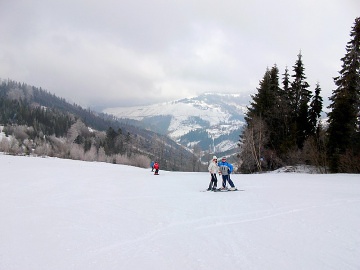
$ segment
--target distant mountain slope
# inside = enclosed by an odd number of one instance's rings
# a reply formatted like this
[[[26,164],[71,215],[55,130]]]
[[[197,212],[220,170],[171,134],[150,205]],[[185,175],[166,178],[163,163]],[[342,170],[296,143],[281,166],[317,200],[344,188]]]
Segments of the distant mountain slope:
[[[109,108],[104,110],[105,113],[111,114],[124,120],[130,119],[139,121],[138,124],[150,129],[169,136],[183,145],[191,148],[196,144],[203,150],[213,152],[222,153],[236,148],[239,135],[244,124],[244,116],[249,97],[233,94],[221,94],[207,93],[196,97],[158,104],[144,106]]]

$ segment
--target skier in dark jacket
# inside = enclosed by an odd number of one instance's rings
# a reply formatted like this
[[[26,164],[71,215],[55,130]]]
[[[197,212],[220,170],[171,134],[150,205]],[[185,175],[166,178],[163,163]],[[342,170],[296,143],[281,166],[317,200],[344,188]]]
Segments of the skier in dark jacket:
[[[222,183],[222,188],[220,189],[226,189],[226,182],[227,180],[230,185],[229,191],[230,190],[236,190],[236,188],[234,184],[230,178],[230,174],[231,174],[233,170],[233,166],[229,163],[226,161],[226,157],[223,157],[221,161],[218,163],[219,169],[219,174],[222,175],[223,182]]]

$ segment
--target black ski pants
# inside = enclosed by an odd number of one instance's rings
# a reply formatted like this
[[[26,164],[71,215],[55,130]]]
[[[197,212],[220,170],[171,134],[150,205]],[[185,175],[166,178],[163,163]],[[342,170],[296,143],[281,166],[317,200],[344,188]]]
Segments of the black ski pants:
[[[211,180],[209,185],[209,189],[216,188],[217,188],[217,178],[216,173],[212,174],[211,175]]]

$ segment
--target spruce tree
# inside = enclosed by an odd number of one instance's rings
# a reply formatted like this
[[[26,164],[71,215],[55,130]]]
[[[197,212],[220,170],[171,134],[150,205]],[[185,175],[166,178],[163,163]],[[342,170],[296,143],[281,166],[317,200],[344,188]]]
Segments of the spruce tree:
[[[293,120],[293,114],[291,106],[292,102],[292,97],[290,77],[287,66],[285,69],[285,73],[283,74],[283,78],[282,83],[283,87],[280,91],[279,100],[279,112],[282,118],[281,122],[282,128],[279,132],[279,136],[281,141],[281,143],[279,147],[278,152],[280,156],[286,155],[288,151],[296,145],[295,132],[290,132],[295,129],[295,124]]]
[[[279,70],[275,64],[270,71],[270,81],[269,90],[271,94],[270,98],[272,99],[271,107],[269,108],[269,112],[266,116],[265,121],[269,129],[269,143],[268,148],[276,151],[282,143],[283,136],[282,135],[283,128],[283,124],[282,120],[283,116],[282,114],[284,110],[283,97],[283,93],[279,85]]]
[[[241,171],[246,172],[261,171],[261,165],[260,160],[261,156],[261,152],[267,142],[266,137],[268,137],[264,135],[263,125],[264,121],[263,118],[266,117],[268,111],[271,106],[267,103],[271,100],[269,99],[270,79],[270,70],[267,68],[262,80],[260,81],[259,86],[255,95],[252,95],[252,102],[251,102],[245,117],[246,124],[240,137],[240,143],[242,150],[240,154],[240,158],[242,161]]]
[[[284,76],[283,79],[282,84],[283,82],[283,92],[287,94],[288,96],[290,91],[290,86],[291,84],[289,76],[290,76],[288,72],[288,68],[286,66],[285,71],[286,72],[282,75]]]
[[[276,64],[271,70],[267,69],[258,89],[258,91],[254,96],[245,118],[246,122],[246,126],[241,137],[243,145],[243,149],[252,149],[256,143],[261,149],[257,151],[258,153],[254,159],[256,162],[256,166],[260,171],[261,169],[259,161],[263,156],[268,164],[274,164],[273,159],[276,158],[276,150],[280,143],[279,130],[282,130],[281,125],[281,115],[279,109],[281,105],[279,99],[280,92],[279,81],[279,71]],[[254,130],[257,130],[258,135],[256,135]],[[273,169],[275,165],[271,165]],[[260,138],[254,139],[259,136]],[[271,153],[268,155],[265,153]],[[251,167],[252,167],[248,164],[246,165]]]
[[[321,90],[319,83],[317,83],[316,86],[315,90],[315,94],[310,104],[309,115],[309,121],[311,129],[311,134],[314,135],[316,134],[317,129],[319,122],[322,110],[323,102],[323,100],[320,94]]]
[[[309,85],[306,81],[305,70],[302,60],[302,56],[299,52],[298,59],[293,67],[294,75],[291,76],[295,79],[291,82],[290,97],[290,104],[292,112],[292,119],[294,123],[294,127],[292,132],[294,132],[296,139],[296,143],[298,148],[302,149],[303,144],[307,137],[310,133],[311,128],[310,127],[308,115],[309,109],[309,102],[311,98],[311,91],[308,91]]]
[[[252,100],[251,105],[248,109],[248,112],[245,119],[248,123],[254,116],[257,116],[261,118],[268,113],[269,109],[273,106],[269,103],[274,101],[272,99],[271,101],[270,92],[270,70],[267,68],[262,80],[260,81],[260,85],[258,89],[257,87],[258,92],[254,95],[252,96],[253,102]]]
[[[329,107],[331,111],[328,115],[329,119],[328,136],[328,149],[330,157],[330,169],[334,172],[347,171],[340,167],[341,159],[348,155],[352,157],[350,160],[359,160],[360,142],[359,131],[360,79],[360,17],[357,17],[350,34],[351,40],[347,43],[345,56],[341,60],[343,64],[338,77],[334,78],[334,82],[337,87],[333,92],[330,98],[331,103]]]

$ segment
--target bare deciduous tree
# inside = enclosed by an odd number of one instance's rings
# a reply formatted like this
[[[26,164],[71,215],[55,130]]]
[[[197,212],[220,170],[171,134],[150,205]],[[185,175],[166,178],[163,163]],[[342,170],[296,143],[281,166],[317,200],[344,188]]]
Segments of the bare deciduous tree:
[[[9,153],[10,147],[10,143],[9,138],[5,137],[1,139],[0,144],[0,151],[2,152]]]
[[[244,130],[242,137],[241,151],[240,156],[242,165],[240,166],[245,170],[251,172],[256,168],[260,173],[262,170],[262,159],[263,157],[261,152],[267,140],[266,131],[266,125],[264,121],[259,117],[254,117],[249,123],[247,127]]]
[[[97,156],[97,150],[95,146],[93,145],[92,145],[89,151],[85,152],[84,156],[84,160],[87,161],[96,161],[98,157]]]
[[[98,150],[98,158],[97,160],[101,162],[106,162],[106,154],[104,148],[105,147],[100,147]]]
[[[82,146],[74,143],[72,145],[71,143],[70,153],[70,157],[71,159],[80,160],[84,160],[84,150]]]
[[[51,156],[51,151],[52,153],[51,146],[48,144],[46,143],[42,143],[37,145],[36,146],[34,150],[34,154],[40,156]]]
[[[13,135],[16,136],[14,137],[20,141],[18,142],[21,142],[28,138],[29,137],[27,133],[26,134],[27,128],[26,126],[15,126],[14,128]]]
[[[303,151],[303,160],[307,163],[314,165],[320,173],[327,173],[328,169],[328,160],[326,147],[325,140],[325,132],[321,132],[323,133],[318,137],[312,136],[307,139],[304,144]]]
[[[70,143],[74,142],[74,141],[79,135],[83,136],[87,136],[89,133],[89,131],[85,124],[79,119],[70,127],[70,128],[67,135],[67,138]]]
[[[352,152],[354,151],[349,150],[344,154],[340,155],[339,162],[339,172],[344,173],[352,172],[353,173],[360,173],[360,158],[359,154]]]

